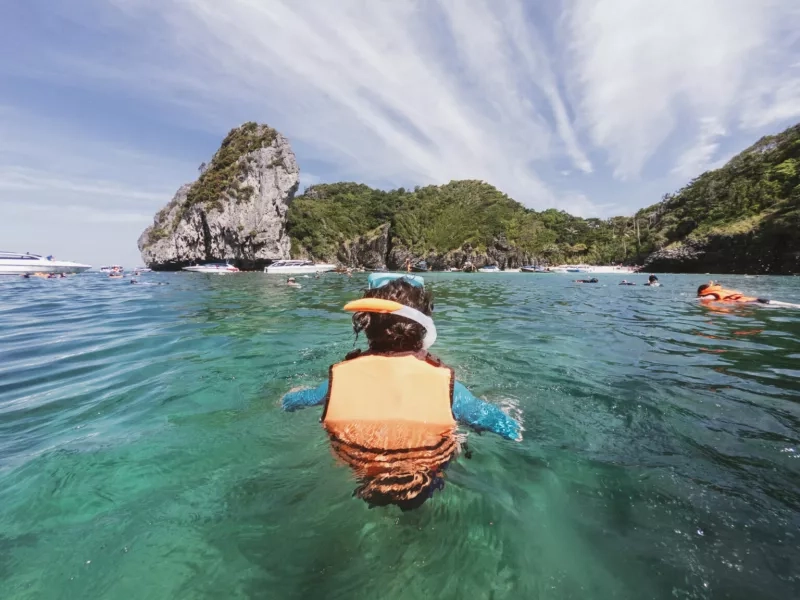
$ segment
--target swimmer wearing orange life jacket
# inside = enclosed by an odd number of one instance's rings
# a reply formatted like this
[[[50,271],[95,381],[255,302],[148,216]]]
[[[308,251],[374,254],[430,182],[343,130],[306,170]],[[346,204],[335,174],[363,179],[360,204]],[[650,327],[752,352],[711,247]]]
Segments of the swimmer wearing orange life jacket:
[[[521,440],[521,425],[495,406],[478,400],[461,384],[456,382],[453,370],[427,352],[436,338],[436,329],[430,316],[433,306],[431,295],[423,286],[422,277],[383,273],[370,275],[370,288],[362,299],[346,304],[345,310],[353,312],[353,326],[356,333],[365,332],[369,345],[368,351],[352,351],[343,361],[330,367],[328,380],[314,389],[292,391],[282,398],[283,409],[290,411],[307,406],[325,404],[321,421],[329,437],[334,455],[353,470],[360,484],[353,494],[372,506],[397,505],[403,510],[417,508],[444,486],[443,470],[458,453],[460,445],[456,430],[459,421],[479,430],[488,430],[512,440]]]
[[[758,303],[769,304],[770,300],[754,297],[746,296],[739,291],[726,289],[713,281],[698,287],[697,294],[698,298],[705,302],[745,303]]]

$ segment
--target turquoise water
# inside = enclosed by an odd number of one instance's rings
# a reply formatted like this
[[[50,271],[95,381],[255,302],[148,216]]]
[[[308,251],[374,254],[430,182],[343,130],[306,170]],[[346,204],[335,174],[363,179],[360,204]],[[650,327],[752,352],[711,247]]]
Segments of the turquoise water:
[[[282,279],[260,275],[153,274],[142,278],[171,284],[147,288],[88,274],[65,280],[0,279],[0,598],[10,599],[186,598],[525,599],[798,598],[800,589],[800,311],[743,307],[729,313],[710,311],[690,299],[703,276],[663,276],[664,288],[617,287],[618,276],[602,276],[600,285],[576,285],[565,275],[431,275],[440,339],[434,349],[474,392],[522,417],[526,433],[521,444],[471,433],[472,458],[450,466],[446,489],[419,510],[372,509],[350,496],[355,485],[346,469],[335,466],[318,423],[318,408],[286,415],[278,407],[280,396],[293,386],[314,384],[354,345],[348,316],[338,308],[358,295],[367,276],[301,279],[302,290],[283,287]],[[800,304],[800,278],[723,278],[726,285]]]

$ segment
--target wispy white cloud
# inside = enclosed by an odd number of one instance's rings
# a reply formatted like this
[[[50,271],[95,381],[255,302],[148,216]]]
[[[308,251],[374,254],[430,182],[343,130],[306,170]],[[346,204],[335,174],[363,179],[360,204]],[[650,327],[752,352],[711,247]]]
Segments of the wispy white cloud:
[[[49,219],[73,226],[77,223],[108,224],[125,223],[132,223],[144,227],[152,221],[151,213],[126,211],[118,208],[98,209],[97,207],[71,204],[63,204],[58,207],[58,211],[54,211],[52,206],[37,204],[24,205],[18,202],[0,202],[0,208],[7,217],[20,215],[24,216],[33,214],[40,223],[43,218],[49,217]]]
[[[155,211],[167,202],[182,179],[194,176],[196,172],[190,164],[172,158],[149,154],[105,139],[97,139],[44,116],[33,114],[22,108],[0,106],[0,237],[4,247],[53,252],[95,262],[106,252],[125,262],[138,262],[136,240],[141,230],[149,224]]]
[[[714,158],[720,145],[720,138],[726,134],[726,130],[715,118],[706,118],[701,120],[699,133],[694,144],[685,149],[681,154],[672,171],[685,179],[689,179],[709,169],[714,162]]]
[[[634,211],[709,167],[766,132],[800,117],[800,7],[795,0],[707,0],[698,3],[685,0],[567,0],[535,3],[522,0],[431,0],[424,2],[250,0],[87,0],[79,4],[49,4],[48,13],[59,25],[35,39],[28,51],[0,58],[0,73],[52,86],[73,86],[98,102],[124,101],[148,107],[141,112],[164,124],[163,138],[172,140],[188,129],[221,134],[248,119],[268,122],[288,136],[299,156],[303,185],[320,181],[355,180],[385,186],[439,183],[461,178],[484,179],[533,208],[558,207],[588,216]],[[41,207],[88,207],[82,218],[124,221],[131,232],[140,216],[163,205],[179,185],[195,175],[195,165],[208,158],[209,148],[183,148],[178,156],[139,147],[134,140],[97,138],[34,108],[24,108],[0,92],[0,202],[18,201]]]
[[[705,123],[709,118],[722,126],[739,120],[750,126],[767,125],[800,115],[800,104],[791,104],[797,93],[793,83],[785,84],[785,66],[797,57],[796,35],[786,30],[788,23],[799,23],[797,3],[792,0],[768,0],[764,2],[729,0],[631,2],[627,0],[573,0],[568,11],[575,94],[583,123],[595,144],[606,151],[615,176],[623,180],[638,177],[646,163],[674,133],[684,131],[679,142],[690,146],[680,157],[678,171],[686,171],[685,161],[695,152],[708,152],[703,132],[699,132],[702,149],[697,151],[693,123]],[[742,99],[754,96],[760,101],[746,105]]]
[[[0,190],[50,192],[57,194],[76,194],[116,198],[120,201],[138,201],[143,200],[152,203],[163,202],[169,192],[165,190],[159,193],[153,192],[147,192],[135,187],[124,187],[113,181],[85,179],[81,178],[70,179],[55,177],[48,171],[44,170],[16,167],[0,167]]]
[[[524,4],[472,0],[466,4],[448,0],[432,3],[380,3],[349,0],[335,3],[262,2],[239,0],[222,4],[206,0],[161,2],[116,0],[127,16],[148,14],[170,33],[137,46],[145,49],[159,43],[158,64],[128,47],[126,75],[130,84],[167,98],[190,97],[213,113],[218,106],[237,107],[228,113],[248,114],[277,125],[292,139],[307,143],[306,154],[329,162],[341,178],[355,178],[388,185],[440,182],[461,178],[486,179],[533,206],[546,207],[558,203],[559,190],[540,177],[537,165],[562,157],[580,172],[591,172],[592,167],[559,86],[555,62],[547,55],[544,35],[523,11]],[[115,71],[102,62],[84,70],[94,77]],[[116,73],[108,80],[124,85]]]
[[[800,117],[800,64],[795,64],[781,75],[770,82],[755,87],[746,97],[746,109],[741,116],[741,124],[744,128],[753,129],[790,119],[796,119]],[[800,15],[796,21],[800,24]]]

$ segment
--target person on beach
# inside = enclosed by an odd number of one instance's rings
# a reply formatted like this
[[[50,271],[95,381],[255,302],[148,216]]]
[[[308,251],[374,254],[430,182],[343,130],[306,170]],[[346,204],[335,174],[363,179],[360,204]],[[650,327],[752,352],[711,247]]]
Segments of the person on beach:
[[[489,431],[510,440],[521,440],[521,425],[497,407],[477,399],[464,385],[456,381],[454,371],[427,351],[437,338],[432,318],[433,298],[418,276],[411,278],[401,274],[374,273],[370,277],[370,287],[361,299],[349,303],[343,308],[353,313],[353,328],[356,334],[365,333],[369,347],[367,351],[356,350],[348,354],[343,361],[330,367],[328,380],[313,389],[293,389],[282,398],[282,408],[287,411],[324,404],[321,422],[329,437],[334,456],[352,469],[360,485],[353,494],[373,506],[397,505],[402,511],[420,507],[436,490],[444,488],[444,469],[458,455],[463,437],[455,433],[459,422],[479,431]]]

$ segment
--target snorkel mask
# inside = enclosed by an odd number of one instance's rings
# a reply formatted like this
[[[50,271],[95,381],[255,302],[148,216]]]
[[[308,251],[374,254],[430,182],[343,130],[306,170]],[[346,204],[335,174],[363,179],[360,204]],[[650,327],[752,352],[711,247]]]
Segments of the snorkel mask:
[[[425,335],[422,344],[424,350],[428,350],[436,341],[437,334],[433,319],[429,316],[414,308],[390,300],[375,298],[364,298],[347,303],[343,309],[350,312],[365,312],[389,314],[406,318],[419,324],[425,329]],[[379,288],[396,279],[404,279],[413,286],[421,287],[425,284],[422,277],[410,275],[389,273],[374,273],[369,276],[369,289]]]

